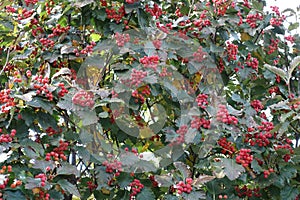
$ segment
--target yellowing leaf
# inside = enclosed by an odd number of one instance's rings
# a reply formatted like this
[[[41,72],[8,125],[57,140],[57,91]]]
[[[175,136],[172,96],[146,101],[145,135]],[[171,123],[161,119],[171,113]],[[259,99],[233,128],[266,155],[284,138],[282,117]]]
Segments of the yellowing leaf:
[[[95,87],[96,87],[101,79],[102,75],[101,73],[101,69],[97,67],[93,66],[88,66],[86,69],[86,74],[89,80],[89,84],[90,84]]]
[[[102,106],[103,111],[109,112],[110,110],[108,107],[104,106]]]
[[[244,32],[242,33],[241,34],[241,41],[243,42],[251,39],[251,37],[248,33]]]
[[[100,34],[92,33],[90,36],[90,37],[93,42],[97,42],[101,39],[101,35]]]
[[[145,138],[149,138],[155,135],[151,129],[147,126],[144,126],[144,127],[140,129],[139,133],[139,137],[143,139]]]
[[[142,152],[143,152],[147,151],[150,145],[148,141],[143,147],[141,151]]]
[[[107,195],[110,194],[110,190],[106,189],[107,188],[102,188],[101,191],[102,193]]]

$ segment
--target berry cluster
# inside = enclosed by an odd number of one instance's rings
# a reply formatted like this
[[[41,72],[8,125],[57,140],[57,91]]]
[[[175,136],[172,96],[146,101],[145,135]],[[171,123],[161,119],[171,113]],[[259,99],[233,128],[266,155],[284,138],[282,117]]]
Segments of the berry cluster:
[[[52,10],[55,5],[55,4],[54,0],[49,0],[49,2],[46,2],[45,5],[47,14],[50,15],[50,14]]]
[[[5,177],[1,177],[2,179],[2,181],[0,183],[0,189],[5,189],[9,181],[9,179],[6,175]],[[1,197],[0,199],[2,199]]]
[[[269,175],[274,172],[274,169],[271,168],[267,170],[264,170],[263,175],[264,173],[264,178],[268,178]]]
[[[72,96],[72,101],[75,105],[79,105],[79,106],[92,108],[93,107],[95,103],[93,97],[94,99],[94,94],[92,92],[88,92],[84,90],[81,90],[74,94],[73,98]]]
[[[221,72],[225,69],[225,65],[223,59],[220,59],[217,66],[219,70],[220,73],[223,73]]]
[[[208,103],[207,98],[208,100],[208,95],[206,94],[199,94],[196,99],[197,105],[202,108],[205,109],[207,107]]]
[[[267,54],[269,54],[269,55],[276,51],[278,48],[279,39],[273,40],[275,39],[271,39],[271,42],[269,46],[268,45],[269,50],[268,50]]]
[[[253,155],[249,154],[251,153],[251,149],[240,149],[239,153],[236,158],[236,162],[240,164],[242,164],[243,167],[248,167],[248,165],[252,162],[253,158]]]
[[[253,69],[257,71],[258,70],[259,62],[257,58],[253,58],[250,53],[248,53],[246,61],[246,64]]]
[[[232,155],[236,150],[236,149],[233,143],[229,141],[228,142],[226,137],[222,137],[224,138],[219,139],[218,144],[222,147],[222,151],[220,151],[224,154],[225,154],[229,153],[227,154]]]
[[[77,48],[73,50],[73,54],[74,52],[76,57],[77,55],[77,57],[81,55],[80,54],[84,55],[88,54],[92,54],[93,53],[93,49],[96,45],[96,43],[92,41],[91,43],[84,48],[79,51],[79,49]]]
[[[214,6],[214,8],[216,8],[214,12],[218,14],[216,15],[219,15],[224,16],[227,10],[230,5],[230,3],[233,8],[235,4],[233,3],[235,2],[229,3],[232,1],[226,0],[213,0]]]
[[[148,5],[145,6],[145,11],[149,13],[157,19],[163,14],[162,10],[159,6],[158,4],[154,3],[152,7],[151,7]]]
[[[217,197],[220,199],[228,199],[228,196],[226,195],[221,195],[221,194]]]
[[[276,26],[281,26],[283,22],[286,18],[286,16],[282,15],[281,16],[279,12],[279,15],[275,16],[277,17],[272,17],[270,20],[270,24],[275,27]]]
[[[2,104],[1,108],[1,112],[4,113],[9,113],[10,107],[14,107],[15,106],[14,99],[15,98],[10,97],[11,91],[10,89],[5,89],[0,91],[0,104]]]
[[[284,37],[285,40],[290,42],[292,44],[296,43],[295,42],[295,37],[291,36],[293,35],[289,35]]]
[[[34,89],[36,89],[36,93],[37,95],[41,94],[46,96],[48,99],[48,100],[52,101],[53,100],[53,96],[52,92],[48,90],[48,86],[49,82],[50,82],[48,77],[45,77],[45,78],[41,75],[34,77],[34,81],[36,82],[38,82],[33,85]]]
[[[206,129],[209,129],[210,127],[210,120],[206,120],[206,119],[195,116],[193,116],[193,120],[191,122],[191,128],[200,129],[202,127]]]
[[[12,166],[11,165],[5,166],[6,165],[2,166],[1,171],[0,169],[0,174],[3,174],[7,172],[7,173],[11,173],[12,171]]]
[[[115,159],[110,160],[112,161],[107,161],[107,160],[102,163],[102,165],[106,167],[106,171],[107,173],[111,173],[114,174],[115,177],[119,176],[122,171],[122,163],[119,161]],[[109,158],[112,158],[110,157],[112,156],[108,155]]]
[[[15,13],[17,10],[13,7],[9,5],[7,5],[6,7],[5,5],[6,12],[9,13]]]
[[[126,0],[125,2],[129,4],[132,4],[136,2],[137,1],[139,0]]]
[[[261,125],[259,126],[258,127],[259,130],[269,132],[272,130],[273,130],[274,126],[272,122],[263,121]]]
[[[152,183],[152,187],[158,187],[159,184],[158,183],[155,179],[155,176],[154,175],[150,175],[149,178]]]
[[[262,101],[257,100],[253,100],[252,102],[251,100],[251,105],[256,111],[257,112],[261,111],[264,107],[261,102]]]
[[[156,49],[160,49],[162,44],[162,41],[161,41],[157,39],[158,40],[153,40],[152,43]]]
[[[193,61],[199,62],[200,63],[207,58],[207,53],[202,50],[202,46],[200,46],[197,50],[197,51],[193,53]]]
[[[285,154],[283,157],[284,161],[287,162],[289,161],[291,157],[290,154],[294,154],[294,151],[291,145],[292,141],[288,139],[287,139],[283,142],[286,142],[286,144],[277,144],[274,149],[277,150],[281,149],[285,149],[289,151],[289,153]]]
[[[42,173],[39,174],[35,176],[35,178],[39,178],[41,182],[40,185],[42,187],[44,187],[46,184],[47,177],[46,174]]]
[[[257,27],[257,23],[255,22],[260,21],[264,20],[263,19],[263,18],[262,14],[258,13],[254,14],[248,14],[246,20],[246,21],[249,25],[251,28],[255,28]]]
[[[204,27],[212,25],[211,24],[211,23],[209,19],[205,19],[207,18],[207,12],[208,12],[207,10],[203,10],[200,15],[200,18],[195,18],[193,22],[193,24],[197,29],[198,27],[198,31],[201,31]]]
[[[91,192],[97,188],[99,186],[91,181],[89,181],[88,180],[87,185],[90,191]]]
[[[135,101],[137,103],[139,102],[143,104],[145,101],[145,97],[149,96],[151,93],[151,91],[149,85],[144,85],[146,86],[141,87],[138,89],[133,91],[132,93],[132,97],[136,98]]]
[[[129,184],[131,192],[130,195],[130,200],[134,200],[137,194],[141,192],[141,191],[144,187],[144,186],[138,179],[134,179],[133,182],[132,182]]]
[[[262,122],[266,124],[264,124],[262,126],[258,126],[259,132],[256,132],[253,134],[250,133],[254,131],[254,128],[251,127],[247,129],[249,133],[246,134],[244,142],[248,143],[249,142],[251,146],[253,146],[257,144],[260,147],[264,147],[269,145],[270,143],[269,139],[273,137],[273,136],[270,131],[273,129],[273,124],[271,123],[270,125],[269,122],[264,122]],[[267,127],[264,126],[266,125]],[[267,124],[265,123],[269,123]]]
[[[52,136],[53,135],[58,134],[62,131],[60,130],[59,132],[52,128],[53,127],[49,127],[44,131],[46,132],[48,136]]]
[[[242,15],[240,11],[238,11],[237,16],[239,17],[239,21],[237,25],[239,26],[243,24],[243,20]]]
[[[39,195],[37,199],[40,200],[50,200],[50,194],[46,193],[42,190],[40,190],[38,194]]]
[[[55,44],[55,42],[47,38],[40,38],[40,40],[39,40],[43,46],[43,48],[46,48],[44,49],[49,48],[53,48]]]
[[[58,23],[55,28],[54,26],[52,29],[52,34],[48,35],[48,38],[53,38],[53,37],[62,35],[64,33],[68,32],[70,30],[70,26],[65,27],[61,27],[60,23],[59,25]]]
[[[149,68],[150,68],[156,71],[157,69],[157,68],[159,61],[159,56],[155,55],[157,56],[148,56],[150,57],[144,56],[144,57],[140,59],[140,63],[144,65],[144,67]]]
[[[135,86],[137,87],[142,83],[144,78],[147,76],[147,72],[141,70],[133,69],[131,74],[130,81],[129,79],[131,86]]]
[[[65,87],[65,86],[63,82],[59,83],[58,86],[62,89],[58,92],[58,96],[60,97],[64,97],[66,93],[67,95],[68,91]]]
[[[34,10],[28,10],[25,8],[23,8],[21,13],[18,14],[18,20],[21,20],[26,19],[30,17],[31,17],[34,12]]]
[[[165,67],[164,66],[161,70],[161,72],[159,74],[160,77],[163,77],[172,76],[172,73],[167,71],[167,68]]]
[[[123,47],[125,44],[126,43],[130,41],[130,35],[128,34],[121,34],[117,32],[115,35],[116,42],[119,47]]]
[[[0,143],[5,143],[12,142],[12,141],[16,134],[16,130],[14,129],[12,129],[10,134],[1,134],[0,137]],[[2,129],[0,127],[0,133],[2,133]]]
[[[169,144],[170,146],[174,145],[178,145],[184,143],[185,139],[184,141],[185,134],[186,134],[188,129],[187,125],[183,125],[181,126],[180,126],[178,130],[175,132],[178,134],[178,138],[177,136],[174,141],[171,141],[173,142]]]
[[[184,181],[179,181],[176,185],[178,195],[179,194],[185,193],[189,194],[192,190],[192,186],[193,180],[192,178],[186,178],[186,182],[185,180],[186,183],[182,182]]]
[[[236,186],[235,189],[237,193],[237,194],[240,198],[245,197],[260,197],[262,196],[260,192],[259,193],[260,189],[261,188],[257,187],[252,189],[248,188],[245,184],[244,186],[240,188],[241,187]]]
[[[228,41],[226,42],[227,46],[226,48],[228,57],[228,61],[235,60],[237,60],[238,47],[239,46],[232,43],[229,41]]]
[[[236,125],[238,123],[238,119],[236,117],[229,115],[228,111],[225,105],[219,105],[219,108],[217,114],[217,120],[223,123],[228,124],[232,124]]]
[[[22,81],[21,74],[17,71],[15,71],[13,75],[14,75],[13,78],[13,82],[17,83],[21,83]]]
[[[121,21],[125,14],[125,8],[126,7],[122,6],[117,10],[115,8],[109,9],[107,8],[105,9],[107,16],[108,19],[112,19],[116,21],[118,24]]]
[[[269,94],[272,95],[273,93],[278,94],[280,93],[280,90],[278,86],[273,86],[275,87],[271,87],[269,90]]]
[[[65,161],[67,160],[67,156],[63,153],[68,149],[69,143],[67,142],[65,142],[62,140],[59,141],[59,146],[55,148],[51,152],[46,154],[46,156],[45,160],[47,161],[51,160],[51,158],[52,156],[55,161],[58,161],[59,159],[60,158]]]
[[[37,0],[25,0],[26,6],[29,6],[31,3],[33,5],[37,3],[39,1]]]
[[[101,6],[106,7],[107,7],[107,1],[105,0],[100,0]]]

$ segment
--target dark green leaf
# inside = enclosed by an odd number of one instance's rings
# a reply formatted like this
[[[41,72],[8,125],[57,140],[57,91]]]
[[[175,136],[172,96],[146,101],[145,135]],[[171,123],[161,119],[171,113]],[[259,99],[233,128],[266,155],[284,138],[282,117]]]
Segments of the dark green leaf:
[[[3,194],[3,197],[1,197],[5,200],[17,200],[26,199],[26,198],[23,193],[19,190],[15,191],[10,190],[6,190]]]
[[[67,192],[76,196],[80,198],[81,195],[80,194],[76,186],[72,184],[66,180],[64,179],[62,179],[57,182],[61,187],[61,188]]]
[[[225,175],[230,179],[228,180],[234,180],[238,178],[245,170],[242,166],[236,163],[234,159],[230,159],[222,158],[221,161],[222,165],[224,168]]]

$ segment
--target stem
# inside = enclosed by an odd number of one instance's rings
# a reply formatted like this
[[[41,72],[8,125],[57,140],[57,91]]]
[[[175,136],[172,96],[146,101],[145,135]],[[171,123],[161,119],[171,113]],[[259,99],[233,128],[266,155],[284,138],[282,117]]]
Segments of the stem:
[[[261,29],[254,41],[254,45],[258,40],[263,31],[263,29]]]
[[[188,13],[188,17],[190,17],[190,15],[194,7],[195,2],[196,1],[192,0],[192,2],[190,6],[189,12]]]
[[[7,66],[10,54],[10,49],[8,49],[5,63],[0,73],[0,77],[6,67]]]

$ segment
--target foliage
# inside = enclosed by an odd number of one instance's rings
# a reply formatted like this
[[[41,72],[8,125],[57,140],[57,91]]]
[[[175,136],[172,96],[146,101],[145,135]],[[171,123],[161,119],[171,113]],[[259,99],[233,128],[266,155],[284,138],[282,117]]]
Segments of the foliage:
[[[288,9],[280,13],[277,7],[272,7],[270,12],[265,12],[266,2],[262,0],[158,1],[121,0],[117,1],[107,0],[21,0],[17,1],[3,0],[0,4],[0,107],[0,147],[2,160],[0,174],[0,198],[7,199],[168,199],[299,199],[299,163],[300,151],[298,145],[300,130],[300,59],[299,54],[300,36],[294,33],[300,24],[289,22],[290,17],[298,17],[296,11]],[[287,29],[284,23],[289,23]]]

